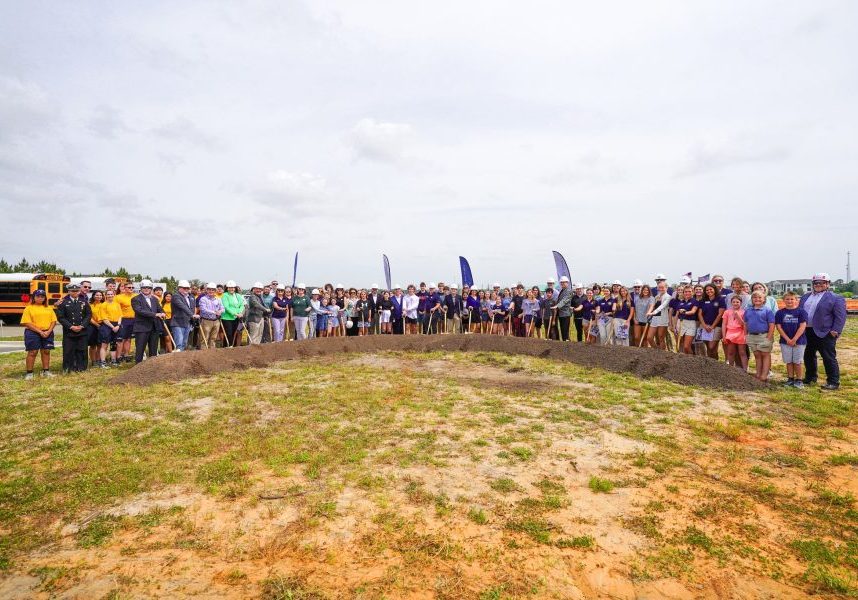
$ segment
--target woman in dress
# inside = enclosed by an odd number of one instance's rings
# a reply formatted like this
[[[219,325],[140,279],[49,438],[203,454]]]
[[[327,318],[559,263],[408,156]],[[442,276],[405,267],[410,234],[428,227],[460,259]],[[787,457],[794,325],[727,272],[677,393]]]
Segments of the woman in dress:
[[[742,306],[742,298],[740,294],[733,294],[730,298],[730,307],[724,312],[722,320],[723,326],[723,341],[727,363],[747,371],[748,357],[746,352],[747,334],[747,329],[744,319],[744,310]]]

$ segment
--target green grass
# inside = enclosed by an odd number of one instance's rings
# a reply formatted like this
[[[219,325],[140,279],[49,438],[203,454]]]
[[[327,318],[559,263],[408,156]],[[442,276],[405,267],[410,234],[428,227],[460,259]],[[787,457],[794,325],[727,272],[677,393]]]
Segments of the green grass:
[[[389,354],[385,356],[414,362],[414,369],[343,365],[340,357],[312,359],[146,388],[110,384],[114,372],[91,371],[77,376],[23,383],[20,355],[0,355],[5,397],[0,406],[0,524],[0,570],[14,570],[22,554],[57,542],[59,528],[143,493],[175,485],[213,496],[214,502],[260,510],[273,520],[284,507],[298,512],[288,550],[310,560],[336,561],[311,542],[348,514],[350,502],[337,502],[345,492],[378,508],[368,521],[372,529],[356,546],[398,564],[353,597],[397,597],[436,585],[437,597],[444,597],[441,580],[414,584],[415,573],[449,573],[458,559],[491,575],[471,594],[497,598],[527,596],[529,588],[503,570],[506,551],[523,565],[537,543],[548,561],[573,555],[569,550],[599,551],[593,536],[575,534],[619,525],[647,538],[638,563],[649,576],[692,577],[696,560],[742,561],[742,570],[804,579],[807,592],[853,594],[858,570],[858,514],[853,496],[827,476],[833,467],[858,466],[848,444],[857,423],[854,376],[845,368],[841,393],[771,389],[752,394],[717,393],[740,416],[721,415],[700,401],[713,391],[529,357],[437,352],[417,355]],[[133,517],[95,516],[74,535],[76,547],[112,551],[120,538],[128,558],[147,552],[146,544],[125,542],[170,530],[168,547],[216,555],[236,551],[222,546],[240,541],[214,540],[181,509],[173,507]],[[551,376],[590,387],[537,386],[534,390],[460,384],[451,374],[476,365],[497,366],[515,373]],[[621,519],[602,522],[579,521],[572,481],[583,480],[595,495],[622,487],[633,500]],[[574,450],[556,451],[558,442],[596,443],[604,432],[642,443],[646,450],[608,453],[597,475]],[[342,597],[292,574],[273,574],[249,594],[270,598]],[[765,546],[768,537],[753,519],[759,504],[778,514],[794,570],[781,566],[784,550]],[[446,488],[445,471],[463,464],[476,466],[473,489]],[[301,492],[260,506],[257,492],[275,477]],[[463,523],[478,525],[488,541],[504,530],[502,546],[466,543],[454,536]],[[178,407],[182,401],[211,397],[212,415],[200,421]],[[251,585],[240,560],[221,575],[229,585]],[[47,570],[36,575],[60,589],[72,578],[67,572]],[[765,451],[746,439],[779,440],[787,449]],[[442,362],[444,374],[419,369],[424,361]],[[260,424],[262,405],[277,417]],[[703,406],[702,415],[690,420],[684,411]],[[440,521],[451,537],[426,526]],[[839,343],[856,344],[855,331]]]
[[[593,493],[610,493],[614,488],[614,483],[607,479],[595,476],[593,476],[589,479],[588,486]]]

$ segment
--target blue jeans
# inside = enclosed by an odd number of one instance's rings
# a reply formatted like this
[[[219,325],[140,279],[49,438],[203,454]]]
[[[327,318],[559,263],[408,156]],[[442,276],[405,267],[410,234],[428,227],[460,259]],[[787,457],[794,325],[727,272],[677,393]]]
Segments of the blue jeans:
[[[184,351],[186,347],[188,341],[188,337],[190,332],[190,327],[173,326],[171,329],[172,335],[176,345],[176,349]]]

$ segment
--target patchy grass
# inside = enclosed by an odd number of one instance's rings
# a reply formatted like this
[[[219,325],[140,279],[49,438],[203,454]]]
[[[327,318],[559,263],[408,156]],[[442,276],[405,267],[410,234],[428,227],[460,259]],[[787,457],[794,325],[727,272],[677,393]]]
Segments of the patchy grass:
[[[483,353],[382,354],[360,363],[352,357],[325,357],[146,388],[114,388],[103,371],[34,382],[19,381],[21,356],[0,356],[5,395],[0,407],[0,568],[5,574],[32,573],[43,596],[87,596],[75,587],[99,573],[101,556],[117,566],[114,598],[156,595],[152,581],[169,581],[183,571],[211,583],[211,594],[269,598],[377,598],[429,594],[439,597],[513,598],[544,595],[557,588],[553,566],[587,553],[615,573],[631,573],[630,583],[667,576],[688,585],[750,573],[772,584],[771,597],[778,597],[778,581],[818,594],[855,595],[858,572],[858,517],[853,490],[845,480],[858,465],[855,360],[858,336],[850,319],[850,333],[837,343],[844,356],[842,391],[832,394],[771,388],[752,394],[720,393],[534,358]],[[105,510],[165,488],[184,490],[202,499],[189,507],[155,508],[130,517],[111,517]],[[203,398],[212,409],[201,417],[182,407]],[[640,545],[613,546],[623,536],[639,538]],[[80,527],[64,539],[59,530],[72,522]],[[570,582],[584,577],[576,569],[564,571]],[[261,498],[268,488],[285,492],[270,499]],[[58,553],[48,561],[39,552],[46,547]]]

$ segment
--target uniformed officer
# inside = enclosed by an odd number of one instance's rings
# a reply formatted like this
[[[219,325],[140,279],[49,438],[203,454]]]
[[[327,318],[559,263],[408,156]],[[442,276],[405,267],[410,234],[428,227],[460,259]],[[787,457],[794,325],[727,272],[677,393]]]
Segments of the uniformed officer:
[[[76,284],[71,284],[67,286],[68,295],[58,302],[55,308],[58,320],[63,327],[63,369],[66,373],[86,370],[88,365],[87,352],[88,329],[90,325],[92,314],[90,305],[80,296],[80,286]]]

